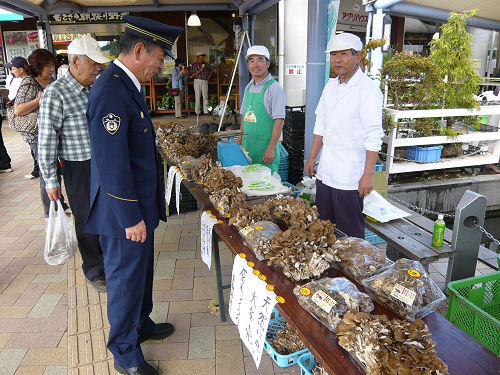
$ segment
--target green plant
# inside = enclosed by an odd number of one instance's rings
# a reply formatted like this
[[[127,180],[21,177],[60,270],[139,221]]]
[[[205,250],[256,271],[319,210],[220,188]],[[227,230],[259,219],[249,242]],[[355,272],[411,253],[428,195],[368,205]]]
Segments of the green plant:
[[[380,71],[382,75],[382,79],[381,86],[383,90],[386,84],[388,88],[388,94],[396,110],[400,109],[404,106],[411,106],[415,109],[427,109],[440,107],[440,99],[444,92],[444,85],[440,76],[436,65],[428,59],[419,55],[409,55],[405,53],[395,53],[391,60],[387,61]]]
[[[216,107],[218,103],[217,102],[217,96],[213,95],[209,97],[208,102],[208,106],[212,108],[212,109]]]
[[[371,68],[371,62],[369,58],[368,59],[368,54],[373,50],[379,47],[383,47],[386,42],[384,38],[380,38],[382,39],[373,39],[369,40],[361,50],[361,54],[362,58],[361,59],[360,64],[363,69],[363,71],[368,70]]]
[[[477,10],[471,10],[473,11],[460,13],[451,12],[448,22],[441,27],[441,35],[439,39],[430,42],[431,52],[429,58],[437,65],[439,73],[443,79],[448,79],[445,85],[444,104],[445,108],[477,108],[480,104],[474,99],[474,95],[478,92],[480,81],[480,77],[473,67],[471,42],[473,37],[467,32],[465,20],[475,14]],[[447,121],[447,126],[451,127],[451,117]]]
[[[394,129],[395,125],[394,121],[393,121],[391,116],[388,111],[384,108],[383,111],[382,125],[383,127],[384,133],[387,135]]]
[[[433,136],[437,135],[441,135],[440,132],[441,128],[438,121],[434,119],[428,118],[419,118],[415,120],[414,129],[415,127],[415,136],[420,137]]]

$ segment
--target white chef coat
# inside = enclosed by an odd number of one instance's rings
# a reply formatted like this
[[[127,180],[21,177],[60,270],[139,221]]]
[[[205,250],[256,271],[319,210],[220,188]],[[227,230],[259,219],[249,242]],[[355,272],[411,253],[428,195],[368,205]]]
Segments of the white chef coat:
[[[383,133],[382,124],[382,116],[383,96],[377,83],[367,76],[358,68],[355,74],[346,83],[340,84],[339,78],[331,79],[325,86],[316,109],[316,119],[314,133],[323,137],[323,147],[317,174],[317,178],[330,187],[343,190],[357,190],[359,182],[364,170],[367,150],[376,152],[380,151]]]

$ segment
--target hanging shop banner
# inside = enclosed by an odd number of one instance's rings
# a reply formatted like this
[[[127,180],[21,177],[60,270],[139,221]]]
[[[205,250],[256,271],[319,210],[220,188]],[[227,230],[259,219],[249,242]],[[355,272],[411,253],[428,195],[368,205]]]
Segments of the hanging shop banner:
[[[14,57],[19,56],[23,57],[27,59],[30,54],[36,49],[39,48],[38,32],[35,30],[31,31],[7,31],[3,32],[4,37],[7,60],[8,62]]]
[[[49,15],[49,24],[61,24],[90,23],[101,23],[120,22],[124,22],[123,17],[130,14],[130,12],[112,12],[108,13],[83,13],[63,14],[59,14]]]
[[[90,34],[86,33],[65,33],[61,34],[52,34],[52,40],[53,44],[64,44],[69,43],[74,40],[74,39],[79,38],[85,35],[89,35],[90,37]]]
[[[229,310],[230,317],[238,328],[241,339],[251,354],[253,358],[257,368],[259,367],[270,316],[277,301],[277,297],[258,270],[254,270],[252,262],[247,262],[245,254],[241,254],[235,257],[233,266]]]

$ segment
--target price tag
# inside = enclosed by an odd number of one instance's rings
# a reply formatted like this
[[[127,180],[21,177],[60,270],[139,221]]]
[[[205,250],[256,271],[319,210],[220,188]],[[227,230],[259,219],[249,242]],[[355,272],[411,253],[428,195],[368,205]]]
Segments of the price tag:
[[[391,293],[391,296],[405,303],[411,307],[414,301],[416,296],[415,292],[397,283],[396,283]]]
[[[312,301],[316,304],[327,313],[330,313],[331,309],[338,303],[322,290],[319,290],[314,293],[312,297]]]
[[[246,227],[241,229],[240,232],[242,235],[246,237],[252,230],[253,232],[253,228],[249,226]]]

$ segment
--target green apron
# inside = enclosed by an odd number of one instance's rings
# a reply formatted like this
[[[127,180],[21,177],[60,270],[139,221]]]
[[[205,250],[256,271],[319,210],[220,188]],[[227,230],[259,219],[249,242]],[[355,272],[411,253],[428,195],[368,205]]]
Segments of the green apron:
[[[266,110],[264,103],[264,93],[267,88],[276,81],[272,79],[265,83],[260,93],[250,93],[250,84],[245,92],[244,101],[245,106],[244,111],[244,132],[248,134],[242,137],[242,146],[248,153],[254,164],[260,164],[269,167],[272,173],[277,172],[279,168],[280,156],[279,141],[275,149],[275,158],[271,164],[267,164],[263,162],[263,155],[268,147],[271,140],[274,125],[274,121]]]

